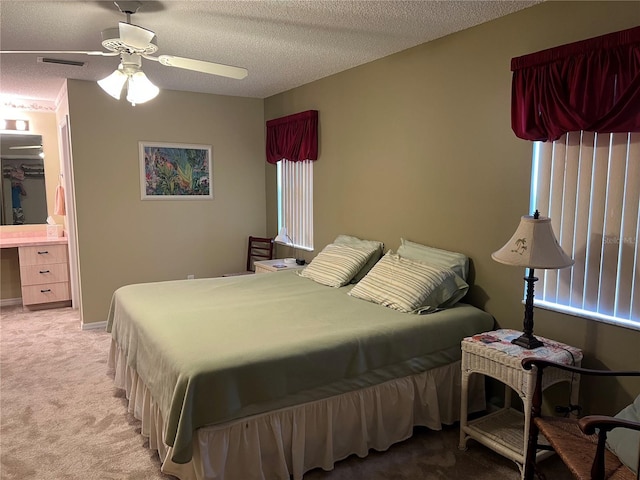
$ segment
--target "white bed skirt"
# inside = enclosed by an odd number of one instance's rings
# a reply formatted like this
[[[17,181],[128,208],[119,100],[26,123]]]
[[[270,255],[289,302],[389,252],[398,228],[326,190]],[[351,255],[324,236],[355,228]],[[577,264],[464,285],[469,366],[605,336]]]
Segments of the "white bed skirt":
[[[218,425],[200,428],[194,438],[192,461],[186,464],[177,464],[171,461],[172,451],[163,439],[164,423],[160,410],[134,369],[128,367],[123,353],[112,340],[108,365],[114,370],[116,387],[124,389],[129,402],[129,411],[142,422],[141,434],[149,438],[149,447],[157,450],[162,461],[162,472],[173,475],[182,480],[300,480],[305,472],[318,467],[331,471],[335,462],[354,454],[364,458],[370,449],[384,451],[393,444],[411,437],[414,426],[424,426],[439,431],[443,424],[452,424],[459,419],[460,405],[461,373],[459,361],[418,374],[386,382],[382,384]],[[482,376],[471,376],[469,386],[469,413],[485,409],[484,381]]]

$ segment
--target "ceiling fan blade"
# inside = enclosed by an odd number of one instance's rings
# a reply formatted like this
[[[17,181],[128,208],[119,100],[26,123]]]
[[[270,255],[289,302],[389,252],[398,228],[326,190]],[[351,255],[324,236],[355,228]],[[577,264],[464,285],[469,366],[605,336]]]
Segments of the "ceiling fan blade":
[[[0,54],[40,54],[44,55],[51,54],[83,54],[93,56],[115,56],[119,54],[118,52],[87,51],[52,51],[46,50],[48,51],[0,51]]]
[[[154,32],[139,26],[123,22],[119,22],[119,36],[121,41],[127,45],[139,49],[146,49],[147,47],[155,36]]]
[[[244,79],[248,74],[247,69],[240,67],[226,65],[222,64],[203,61],[167,55],[160,55],[157,59],[162,65],[180,68],[221,76],[237,79]]]

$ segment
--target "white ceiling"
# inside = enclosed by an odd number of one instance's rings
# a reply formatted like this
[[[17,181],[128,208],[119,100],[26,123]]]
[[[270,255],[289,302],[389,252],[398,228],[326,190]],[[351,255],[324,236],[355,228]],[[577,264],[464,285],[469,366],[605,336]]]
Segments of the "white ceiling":
[[[264,98],[397,52],[529,7],[544,0],[490,1],[414,0],[410,1],[372,0],[241,0],[182,1],[145,1],[130,21],[155,32],[159,48],[156,55],[167,54],[244,67],[250,72],[246,79],[235,80],[165,66],[143,59],[143,69],[149,78],[162,89],[167,89]],[[0,50],[101,50],[101,31],[127,19],[112,2],[0,0]],[[39,63],[35,54],[1,54],[0,59],[0,94],[19,98],[55,101],[65,78],[95,81],[109,75],[118,65],[118,57],[101,57],[72,54],[46,55],[56,58],[86,61],[84,68]]]

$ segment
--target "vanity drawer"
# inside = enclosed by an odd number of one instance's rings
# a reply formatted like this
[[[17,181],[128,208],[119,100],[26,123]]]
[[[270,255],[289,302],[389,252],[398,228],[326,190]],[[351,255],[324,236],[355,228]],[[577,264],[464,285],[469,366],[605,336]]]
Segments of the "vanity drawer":
[[[20,266],[39,265],[62,263],[68,263],[67,245],[63,244],[59,244],[57,245],[27,246],[18,247]]]
[[[22,286],[35,285],[39,285],[48,283],[69,282],[69,276],[68,265],[65,263],[60,263],[56,264],[34,265],[20,266],[21,282]]]
[[[23,305],[29,305],[47,303],[53,302],[66,301],[71,299],[70,288],[69,282],[59,282],[40,285],[26,286],[22,286],[22,295]]]

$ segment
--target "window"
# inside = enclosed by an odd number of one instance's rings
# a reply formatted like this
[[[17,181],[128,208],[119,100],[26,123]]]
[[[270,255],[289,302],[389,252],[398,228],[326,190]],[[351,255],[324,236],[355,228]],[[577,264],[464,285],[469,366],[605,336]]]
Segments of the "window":
[[[536,288],[536,305],[596,319],[640,330],[640,133],[599,134],[590,132],[570,132],[553,142],[534,142],[531,200],[531,211],[538,209],[542,215],[551,217],[554,232],[562,247],[575,261],[574,267],[559,270],[541,270],[536,272],[540,278]]]
[[[293,241],[294,247],[306,250],[313,250],[313,161],[307,160],[294,162],[283,159],[277,162],[278,225],[278,231],[283,227],[287,228],[288,234]]]

